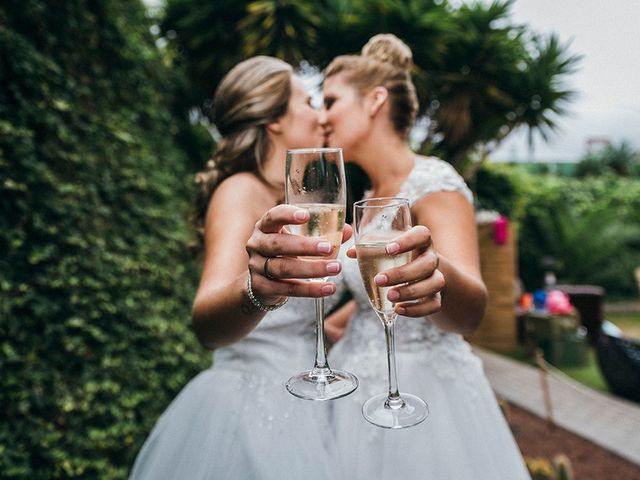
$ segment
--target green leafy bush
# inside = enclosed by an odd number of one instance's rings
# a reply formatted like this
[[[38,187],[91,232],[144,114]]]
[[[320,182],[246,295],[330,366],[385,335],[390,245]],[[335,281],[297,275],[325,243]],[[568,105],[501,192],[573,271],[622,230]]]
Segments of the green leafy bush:
[[[514,173],[512,168],[502,165],[497,165],[489,163],[485,163],[478,171],[473,179],[471,186],[475,193],[476,206],[480,209],[496,211],[514,220],[521,212],[524,199],[521,197],[518,173]]]
[[[529,172],[529,167],[498,164],[487,164],[480,169],[473,184],[478,208],[497,210],[518,224],[518,271],[526,289],[530,291],[542,287],[545,270],[552,269],[561,283],[603,285],[609,297],[637,296],[637,286],[633,271],[640,263],[640,180],[633,177],[622,177],[611,172],[603,175],[580,178]]]
[[[576,168],[576,177],[596,176],[606,174],[614,174],[622,176],[637,176],[640,172],[640,153],[634,151],[631,145],[627,141],[623,141],[616,145],[608,145],[599,152],[593,152],[584,156],[578,164]]]
[[[185,126],[170,115],[170,101],[175,75],[167,71],[149,33],[149,21],[141,3],[122,0],[49,2],[32,0],[2,2],[0,9],[0,268],[0,478],[125,478],[135,455],[150,428],[177,390],[208,360],[190,333],[189,310],[197,275],[187,252],[188,229],[184,218],[191,195],[185,156],[174,141]]]
[[[560,282],[565,283],[601,285],[606,289],[608,295],[622,297],[636,295],[637,289],[632,270],[640,264],[640,184],[638,180],[613,176],[593,177],[582,179],[537,175],[528,175],[524,177],[522,194],[526,201],[523,215],[519,218],[519,273],[527,288],[531,290],[542,286],[545,256],[554,259],[553,267]]]

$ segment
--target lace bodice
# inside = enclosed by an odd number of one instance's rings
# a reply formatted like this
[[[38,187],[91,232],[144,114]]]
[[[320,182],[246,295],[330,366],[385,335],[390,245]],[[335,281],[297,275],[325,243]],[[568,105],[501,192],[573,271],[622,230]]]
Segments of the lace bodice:
[[[473,356],[469,346],[459,334],[441,331],[427,318],[412,318],[399,316],[396,322],[396,351],[399,358],[404,354],[410,354],[413,361],[423,363],[442,377],[455,378],[466,372],[476,373],[480,363],[477,357]],[[343,254],[352,245],[352,241],[341,249],[341,260],[343,264],[344,285],[340,286],[350,290],[359,307],[351,319],[345,336],[335,347],[335,351],[332,356],[348,356],[348,365],[342,365],[345,369],[349,365],[357,364],[359,376],[380,377],[380,372],[386,369],[385,342],[383,328],[371,307],[360,277],[357,262]],[[450,164],[436,158],[417,159],[414,168],[403,184],[397,196],[408,198],[411,204],[432,193],[442,191],[460,191],[471,203],[472,194],[462,179]]]

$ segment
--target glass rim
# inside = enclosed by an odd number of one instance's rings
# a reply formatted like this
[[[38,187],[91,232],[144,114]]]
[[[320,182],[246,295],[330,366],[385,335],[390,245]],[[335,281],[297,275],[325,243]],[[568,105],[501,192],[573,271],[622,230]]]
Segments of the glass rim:
[[[353,208],[385,208],[395,206],[402,204],[409,205],[409,199],[404,197],[373,197],[371,198],[363,199],[353,203]],[[375,201],[388,201],[387,203],[378,205],[366,205],[366,203]]]
[[[308,148],[287,149],[287,155],[292,154],[298,154],[319,153],[335,153],[342,152],[342,147],[306,147]]]

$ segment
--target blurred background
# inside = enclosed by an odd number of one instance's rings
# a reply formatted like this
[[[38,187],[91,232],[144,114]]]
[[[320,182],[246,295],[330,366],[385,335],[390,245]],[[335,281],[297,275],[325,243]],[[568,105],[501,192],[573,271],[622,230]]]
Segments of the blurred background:
[[[516,336],[521,295],[563,284],[599,286],[603,312],[612,304],[623,332],[639,339],[638,284],[633,270],[640,265],[640,196],[638,60],[631,48],[638,43],[638,4],[630,0],[604,4],[600,2],[395,0],[146,0],[70,0],[62,2],[4,0],[0,10],[0,478],[125,478],[139,448],[158,416],[188,379],[211,362],[190,331],[190,308],[198,276],[198,263],[188,253],[192,235],[188,222],[195,185],[193,179],[215,149],[216,133],[210,100],[219,80],[236,62],[256,54],[275,55],[293,64],[316,89],[323,68],[335,55],[357,52],[372,34],[394,32],[414,50],[413,76],[420,100],[420,118],[410,140],[417,151],[446,159],[464,176],[474,191],[477,207],[494,230],[498,217],[510,227],[511,249],[497,249],[492,229],[483,254],[484,266],[506,259],[508,314],[492,320],[508,323],[508,340],[496,349],[526,363],[526,348]],[[591,388],[609,391],[590,346],[584,365]],[[367,184],[361,173],[351,169],[354,196]]]

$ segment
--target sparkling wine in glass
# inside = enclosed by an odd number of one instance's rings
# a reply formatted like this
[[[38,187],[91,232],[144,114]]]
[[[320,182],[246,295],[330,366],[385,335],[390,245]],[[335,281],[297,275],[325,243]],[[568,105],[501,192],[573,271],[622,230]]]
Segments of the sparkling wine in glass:
[[[401,396],[398,389],[395,356],[394,326],[397,315],[394,310],[394,303],[387,299],[389,288],[375,285],[374,278],[378,273],[407,264],[411,259],[411,252],[407,252],[391,255],[386,252],[386,245],[411,228],[411,218],[408,200],[403,198],[371,198],[354,203],[355,241],[358,264],[362,279],[372,307],[383,324],[386,338],[389,386],[388,393],[376,395],[365,402],[362,409],[365,419],[375,425],[386,428],[403,428],[417,425],[427,418],[429,411],[426,402],[415,395],[404,393]]]
[[[346,188],[342,150],[338,148],[313,148],[290,150],[286,153],[285,197],[287,203],[308,210],[310,215],[309,221],[301,225],[292,225],[288,227],[291,233],[304,236],[323,239],[331,243],[334,248],[328,258],[336,258],[340,248],[345,219],[346,201]],[[314,368],[291,377],[286,384],[287,390],[297,397],[310,400],[326,400],[340,398],[354,391],[358,385],[358,379],[351,373],[330,368],[327,361],[324,333],[324,298],[316,298],[316,351]],[[312,281],[325,281],[327,277],[309,280]],[[316,259],[319,257],[311,256],[301,258]]]

